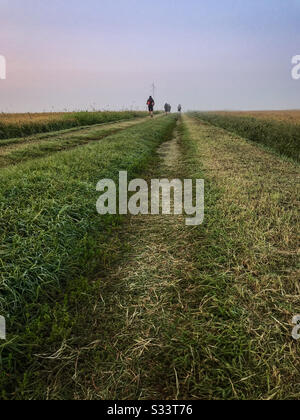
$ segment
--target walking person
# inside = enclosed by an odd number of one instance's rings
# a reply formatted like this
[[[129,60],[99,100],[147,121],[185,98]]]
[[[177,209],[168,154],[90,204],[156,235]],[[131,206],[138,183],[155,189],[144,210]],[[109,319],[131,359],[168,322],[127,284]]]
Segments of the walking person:
[[[154,98],[153,100],[152,96],[150,96],[147,102],[147,104],[149,112],[150,117],[153,118],[153,114],[155,103]]]
[[[169,110],[169,105],[167,102],[164,106],[165,111],[166,115],[168,114]]]
[[[178,112],[181,113],[182,109],[182,107],[180,103],[178,106]]]

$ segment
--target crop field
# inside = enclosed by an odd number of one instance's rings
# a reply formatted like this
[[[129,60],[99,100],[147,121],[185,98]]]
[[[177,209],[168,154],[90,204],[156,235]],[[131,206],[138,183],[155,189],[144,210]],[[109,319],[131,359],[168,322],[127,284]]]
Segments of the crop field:
[[[34,121],[35,122],[39,122],[47,124],[48,122],[61,120],[70,113],[65,112],[61,113],[57,112],[49,112],[47,113],[2,113],[0,119],[1,123],[14,124],[19,125],[30,122]]]
[[[261,113],[253,115],[250,113],[213,113],[194,113],[194,115],[202,120],[230,131],[247,139],[260,144],[274,151],[299,162],[300,160],[300,132],[299,125],[295,123],[295,118],[291,124],[287,115],[283,118],[284,112],[276,114],[272,113]]]
[[[286,122],[292,124],[300,124],[300,111],[298,110],[289,110],[287,111],[249,111],[237,112],[239,111],[233,112],[218,112],[216,113],[222,115],[243,116],[248,116],[265,120],[272,120]]]
[[[251,113],[199,113],[156,115],[152,120],[144,113],[56,114],[37,116],[3,116],[0,124],[7,127],[0,143],[0,314],[7,319],[7,339],[0,342],[0,400],[66,400],[195,400],[246,399],[271,400],[300,398],[300,341],[292,337],[292,318],[300,313],[299,216],[299,129],[295,110],[289,117],[266,112],[258,115]],[[191,227],[185,226],[185,215],[99,215],[96,211],[97,193],[96,186],[100,179],[118,180],[119,171],[128,171],[128,179],[205,179],[205,219],[202,225]]]
[[[73,128],[71,127],[87,126],[96,124],[100,124],[140,117],[144,117],[148,114],[144,112],[123,111],[125,112],[76,112],[54,113],[39,113],[33,114],[29,113],[25,114],[0,114],[0,143],[2,139],[14,138],[28,136],[39,133],[46,133],[52,131]]]

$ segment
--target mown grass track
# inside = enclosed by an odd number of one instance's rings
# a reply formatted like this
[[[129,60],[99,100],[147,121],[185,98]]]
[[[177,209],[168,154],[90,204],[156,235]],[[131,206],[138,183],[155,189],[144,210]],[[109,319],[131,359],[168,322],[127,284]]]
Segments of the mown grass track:
[[[75,275],[53,297],[53,304],[38,302],[39,316],[26,333],[26,341],[34,335],[35,345],[31,345],[26,369],[17,374],[17,386],[13,376],[2,397],[64,399],[240,399],[300,399],[299,343],[292,339],[291,318],[300,311],[298,222],[299,218],[299,165],[281,158],[219,128],[204,124],[197,119],[184,117],[184,125],[179,127],[177,141],[165,144],[160,151],[160,158],[149,155],[138,167],[143,177],[182,177],[206,178],[206,216],[204,225],[193,229],[185,227],[183,217],[132,217],[102,235],[106,242],[88,273]],[[166,123],[164,139],[169,140],[175,124],[161,117],[154,125]],[[129,159],[119,161],[116,149],[112,172],[123,168],[128,169]],[[162,135],[156,132],[157,139],[153,144],[152,153],[162,140]],[[100,251],[92,241],[90,250]],[[100,144],[87,146],[99,150]],[[130,142],[133,148],[141,143]]]
[[[147,398],[177,397],[179,391],[176,382],[176,369],[169,370],[168,363],[173,363],[174,341],[169,339],[177,332],[176,324],[181,324],[179,332],[183,334],[182,343],[178,333],[178,365],[181,360],[181,350],[185,351],[184,337],[187,333],[191,320],[187,317],[182,318],[182,304],[177,303],[193,273],[192,256],[186,255],[186,246],[193,239],[185,228],[184,216],[175,218],[158,216],[154,218],[150,217],[128,218],[123,228],[118,228],[116,232],[112,232],[107,244],[107,254],[105,258],[105,268],[91,279],[85,278],[70,284],[64,299],[65,303],[63,313],[61,305],[57,305],[51,321],[59,332],[61,339],[51,343],[46,353],[40,355],[35,360],[33,371],[39,373],[37,379],[25,384],[21,387],[23,394],[46,398],[45,389],[50,399]],[[175,139],[165,145],[159,152],[164,156],[161,164],[157,157],[144,167],[144,173],[147,177],[170,176],[182,170],[179,145]],[[77,322],[66,321],[63,315],[65,313]],[[182,267],[185,267],[185,276],[181,279]]]
[[[72,322],[67,311],[62,313],[57,325],[52,316],[58,295],[69,285],[84,273],[92,272],[101,260],[105,260],[110,251],[107,247],[106,242],[114,226],[120,222],[120,217],[110,217],[102,218],[96,214],[95,205],[97,199],[96,184],[102,178],[116,178],[120,169],[127,170],[130,176],[139,173],[158,145],[170,137],[176,120],[172,117],[163,117],[156,120],[140,124],[96,143],[10,168],[3,169],[0,175],[1,213],[1,244],[0,251],[1,269],[0,288],[1,292],[0,311],[8,319],[8,341],[0,345],[1,359],[0,387],[3,399],[8,395],[20,397],[29,375],[26,368],[35,360],[34,354],[47,343],[55,343],[62,333],[66,334]],[[89,291],[82,286],[81,295]],[[58,304],[63,309],[63,301]]]
[[[101,399],[105,398],[124,399],[300,399],[299,346],[291,337],[293,315],[299,311],[299,259],[297,223],[298,186],[294,184],[299,171],[299,165],[285,161],[219,129],[185,117],[185,126],[180,128],[181,140],[172,159],[166,149],[163,164],[147,167],[148,177],[167,176],[206,178],[206,218],[204,226],[187,230],[181,217],[132,218],[112,236],[109,247],[115,257],[113,261],[108,258],[105,272],[96,277],[96,298],[87,299],[93,311],[84,322],[79,322],[83,331],[90,331],[83,342],[77,338],[82,335],[79,327],[75,328],[67,341],[62,341],[61,346],[46,354],[38,368],[47,386],[49,398]],[[77,305],[79,319],[83,318]]]

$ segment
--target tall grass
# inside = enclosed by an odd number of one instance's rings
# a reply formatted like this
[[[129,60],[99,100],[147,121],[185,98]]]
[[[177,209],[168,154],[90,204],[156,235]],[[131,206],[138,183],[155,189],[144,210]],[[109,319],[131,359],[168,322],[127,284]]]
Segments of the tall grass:
[[[202,120],[235,133],[245,138],[255,142],[260,143],[272,149],[278,153],[300,162],[300,125],[292,124],[283,121],[279,121],[236,115],[231,114],[199,113],[193,113],[193,115]]]
[[[0,117],[0,140],[5,139],[29,136],[35,134],[61,130],[75,127],[106,123],[146,116],[148,113],[133,111],[126,111],[122,112],[81,112],[48,114],[35,114],[32,116],[31,114],[17,115],[15,119],[13,119],[13,115],[9,117]]]
[[[281,121],[292,124],[300,124],[300,110],[283,110],[277,111],[271,110],[273,111],[218,111],[217,114],[226,115],[241,116],[245,117],[246,116],[267,120]]]

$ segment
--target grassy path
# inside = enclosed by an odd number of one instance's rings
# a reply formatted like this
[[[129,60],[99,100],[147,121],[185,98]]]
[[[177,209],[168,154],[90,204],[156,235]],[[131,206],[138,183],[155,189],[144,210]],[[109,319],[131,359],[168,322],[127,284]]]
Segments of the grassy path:
[[[19,139],[22,141],[15,143],[2,146],[2,148],[0,143],[0,168],[24,162],[30,160],[47,156],[53,153],[71,149],[78,146],[85,145],[91,142],[99,141],[104,138],[139,124],[142,124],[150,118],[138,118],[133,120],[103,124],[75,130],[73,129],[63,133],[58,133],[45,136],[38,135],[27,139]]]
[[[299,167],[266,152],[222,130],[185,117],[185,127],[180,129],[182,136],[160,147],[161,164],[149,170],[148,177],[204,177],[206,181],[206,222],[200,228],[186,229],[182,217],[133,217],[110,246],[117,260],[99,280],[99,302],[95,304],[94,328],[100,335],[84,354],[90,362],[77,357],[75,398],[100,399],[259,399],[300,398],[299,345],[291,337],[293,315],[299,313],[299,252],[297,238],[297,212],[298,196],[295,181],[299,173]]]
[[[58,305],[53,314],[56,335],[63,338],[58,346],[42,354],[34,354],[35,360],[33,371],[40,373],[20,388],[24,398],[33,397],[59,399],[300,399],[299,344],[291,338],[291,318],[300,312],[298,218],[299,194],[299,166],[267,152],[224,130],[185,116],[174,134],[174,139],[163,144],[154,158],[143,167],[145,178],[206,178],[205,222],[201,227],[187,228],[183,216],[140,216],[128,218],[123,225],[113,227],[105,246],[101,270],[98,274],[70,282],[64,297],[64,305]]]
[[[93,391],[96,398],[140,399],[175,399],[188,396],[186,383],[193,378],[193,367],[189,366],[184,379],[185,383],[179,383],[179,375],[184,367],[186,353],[194,354],[194,347],[185,348],[185,336],[189,336],[190,325],[189,314],[191,310],[187,305],[191,303],[186,298],[186,290],[190,285],[190,280],[195,274],[192,253],[187,252],[187,248],[192,246],[191,232],[185,227],[185,219],[181,216],[141,216],[131,218],[119,237],[122,246],[114,249],[125,249],[120,257],[121,263],[112,267],[101,281],[102,286],[97,321],[98,326],[105,326],[101,341],[103,359],[98,363],[94,379],[95,387]],[[160,162],[147,176],[158,177],[171,179],[183,174],[181,151],[178,135],[171,141],[163,144],[158,151]],[[192,293],[192,286],[188,292]]]
[[[193,357],[194,346],[185,346],[186,338],[193,340],[189,315],[194,309],[191,300],[187,301],[186,294],[193,297],[193,287],[189,281],[195,274],[192,252],[186,252],[186,247],[192,245],[191,231],[185,228],[185,220],[183,216],[137,216],[129,219],[123,228],[117,231],[111,241],[109,248],[114,256],[114,263],[107,266],[106,274],[95,280],[100,286],[94,308],[93,319],[93,335],[89,336],[90,344],[83,347],[79,352],[63,346],[56,365],[61,367],[62,359],[76,360],[76,380],[71,383],[61,376],[61,371],[53,368],[49,388],[49,398],[56,398],[73,389],[72,398],[95,399],[163,399],[188,397],[189,382],[194,380],[194,369],[184,357]],[[159,160],[148,168],[148,178],[163,177],[174,178],[183,173],[180,139],[177,132],[174,139],[162,145],[158,151]],[[184,384],[179,384],[179,378],[183,368],[186,375]]]

